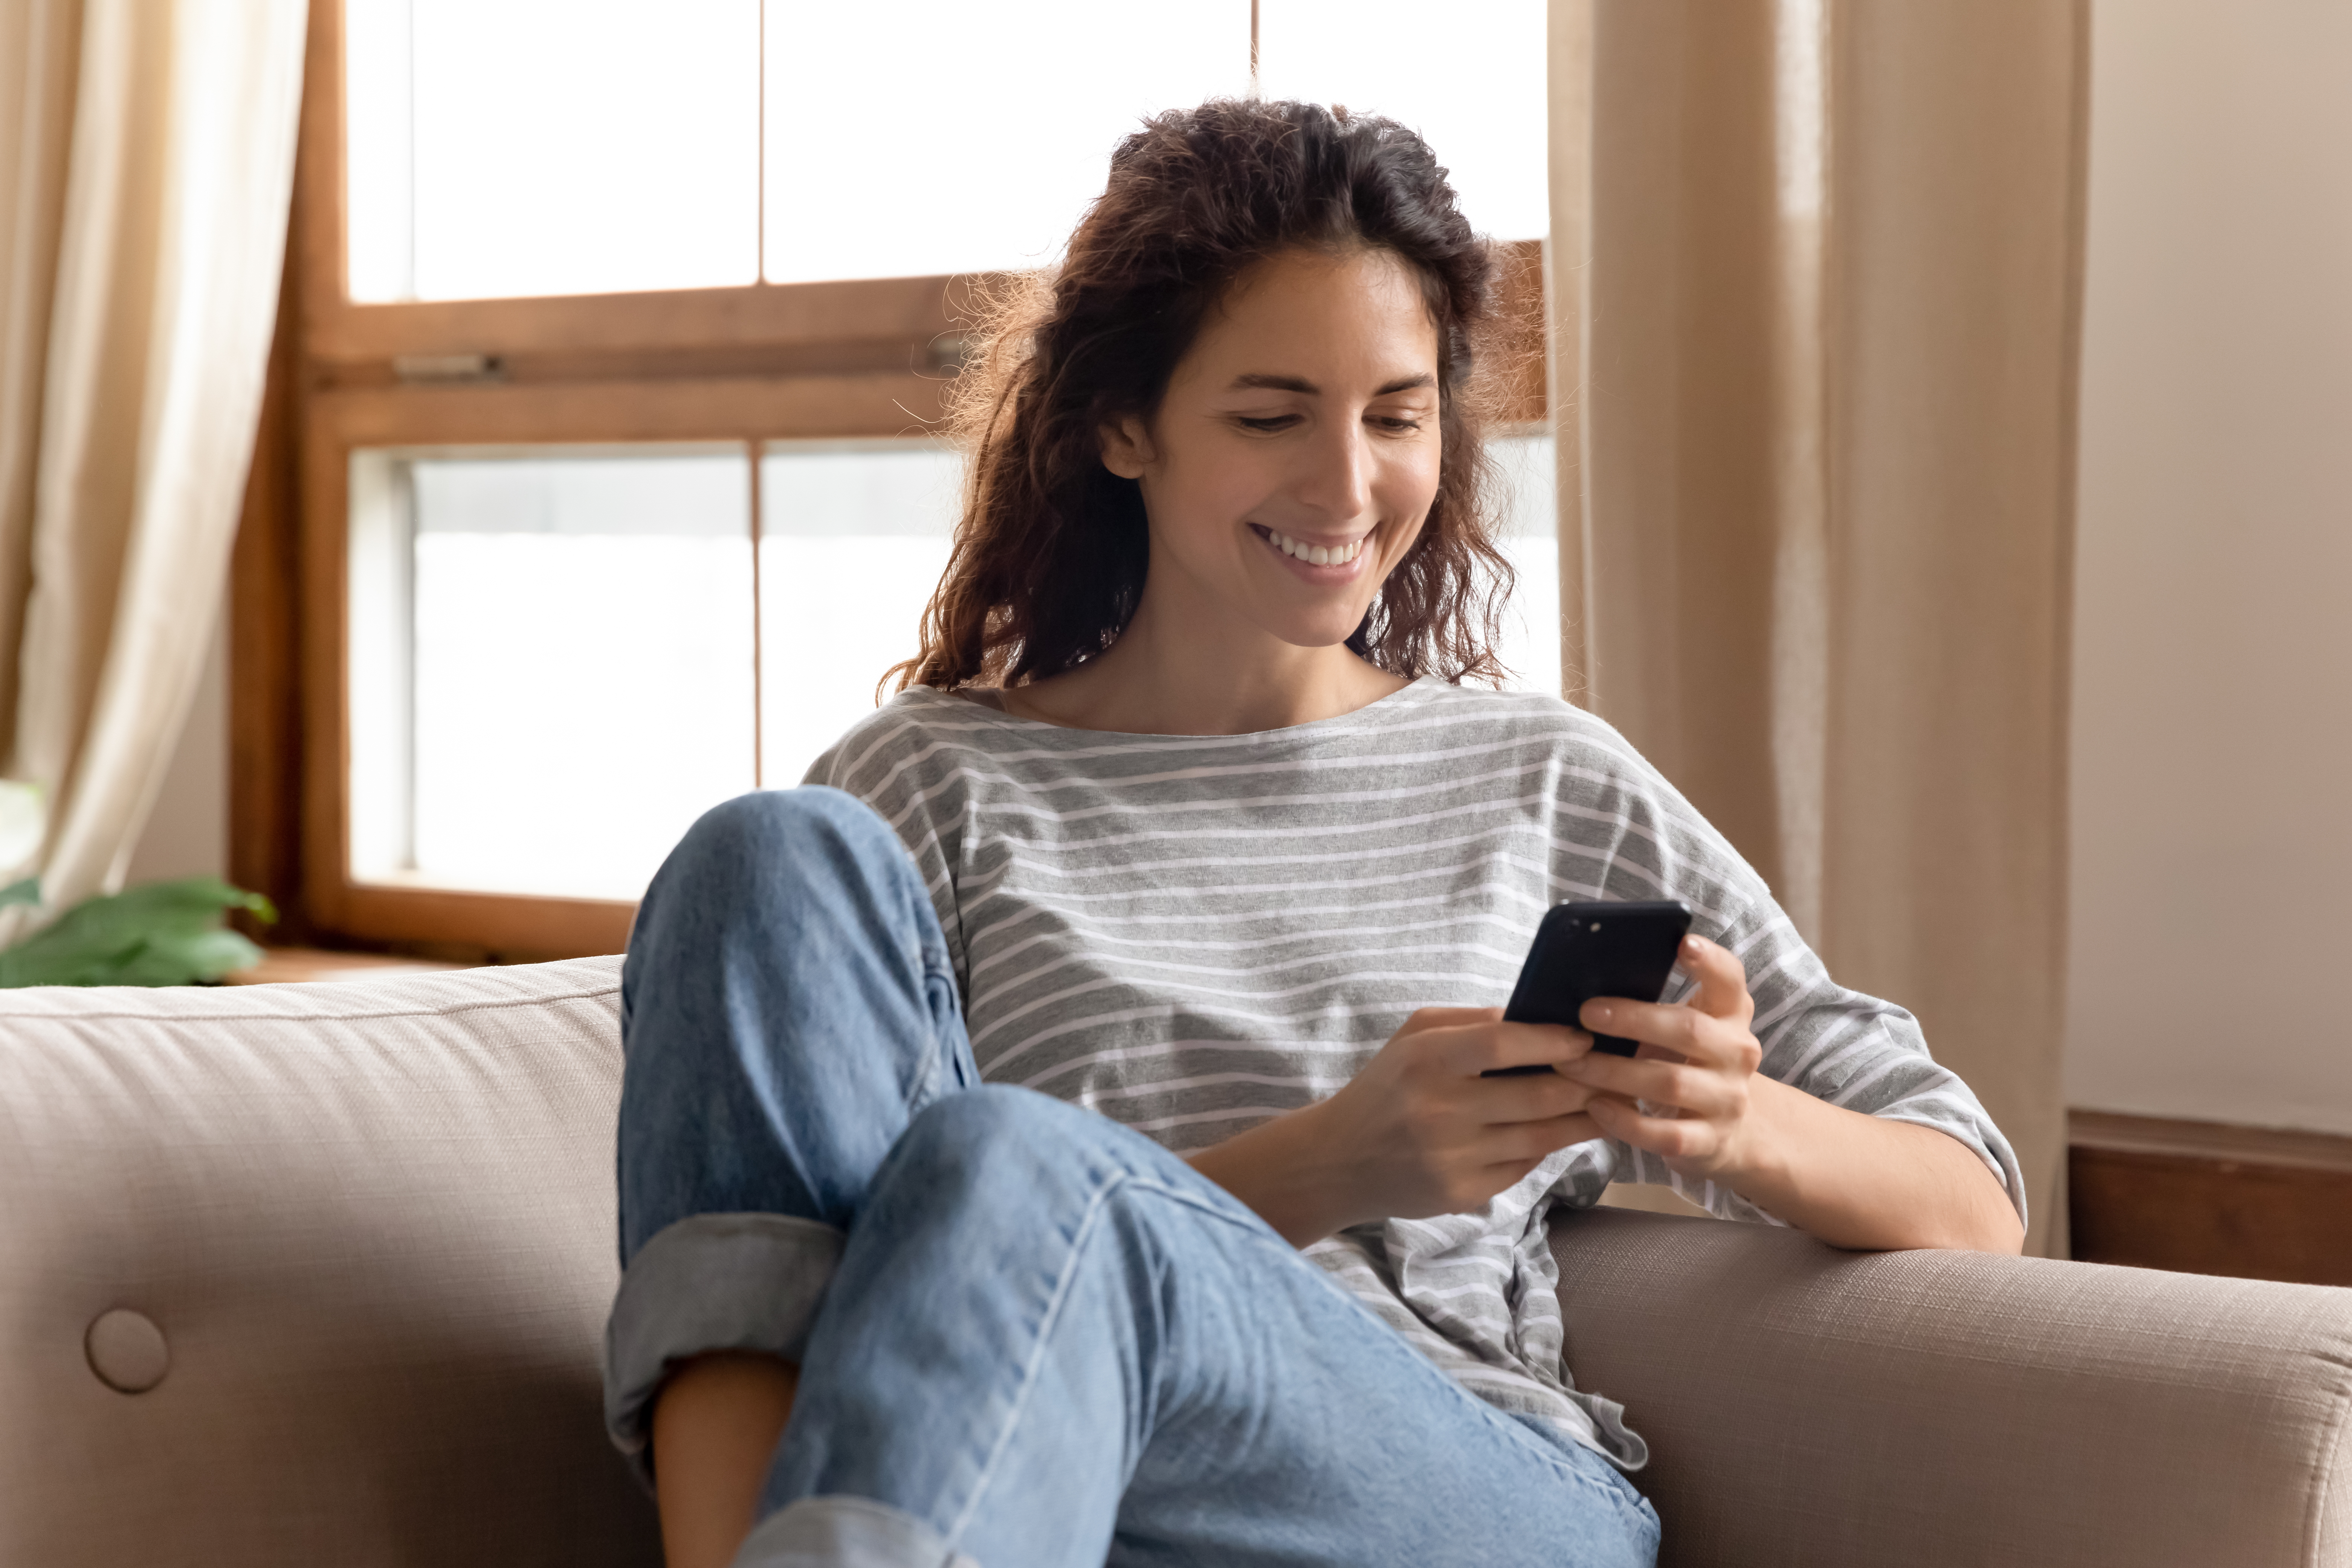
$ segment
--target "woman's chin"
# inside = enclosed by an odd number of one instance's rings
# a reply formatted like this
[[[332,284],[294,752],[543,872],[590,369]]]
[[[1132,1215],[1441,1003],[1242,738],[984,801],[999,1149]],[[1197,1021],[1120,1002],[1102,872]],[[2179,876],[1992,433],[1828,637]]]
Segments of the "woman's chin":
[[[1282,641],[1297,647],[1310,649],[1332,647],[1344,644],[1362,623],[1363,615],[1360,612],[1349,616],[1325,615],[1304,617],[1288,617],[1267,625],[1266,629]]]

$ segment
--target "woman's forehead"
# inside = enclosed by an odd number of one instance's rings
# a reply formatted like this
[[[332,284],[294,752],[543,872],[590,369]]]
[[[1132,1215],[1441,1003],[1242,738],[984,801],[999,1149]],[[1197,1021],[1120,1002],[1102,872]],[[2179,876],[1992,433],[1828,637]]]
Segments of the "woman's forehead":
[[[1270,388],[1318,392],[1326,380],[1376,381],[1384,392],[1434,380],[1439,334],[1411,265],[1386,250],[1358,248],[1338,254],[1304,250],[1279,252],[1245,271],[1207,318],[1187,360],[1213,391]]]

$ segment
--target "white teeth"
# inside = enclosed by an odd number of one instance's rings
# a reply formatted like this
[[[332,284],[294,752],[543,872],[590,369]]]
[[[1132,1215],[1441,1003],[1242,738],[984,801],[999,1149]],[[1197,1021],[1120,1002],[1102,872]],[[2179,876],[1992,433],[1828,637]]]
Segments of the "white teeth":
[[[1360,554],[1366,541],[1361,537],[1342,547],[1312,546],[1268,528],[1267,537],[1281,552],[1314,565],[1343,564],[1352,562]]]

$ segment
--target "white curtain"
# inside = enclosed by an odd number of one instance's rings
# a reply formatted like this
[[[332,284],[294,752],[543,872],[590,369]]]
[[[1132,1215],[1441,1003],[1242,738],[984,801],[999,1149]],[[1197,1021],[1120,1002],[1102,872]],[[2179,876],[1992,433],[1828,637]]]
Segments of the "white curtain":
[[[2031,1184],[2033,1249],[2064,1256],[2063,1011],[2068,654],[2088,0],[1552,0],[1553,288],[1566,647],[1573,691],[1623,731],[1754,863],[1842,982],[1911,1006],[1937,1056],[1969,1080],[2017,1146]]]
[[[306,0],[6,0],[0,4],[0,777],[38,784],[48,801],[48,834],[28,871],[38,872],[50,911],[119,884],[193,699],[227,569],[260,403],[282,268],[300,93]],[[0,942],[16,932],[26,911],[0,920]]]

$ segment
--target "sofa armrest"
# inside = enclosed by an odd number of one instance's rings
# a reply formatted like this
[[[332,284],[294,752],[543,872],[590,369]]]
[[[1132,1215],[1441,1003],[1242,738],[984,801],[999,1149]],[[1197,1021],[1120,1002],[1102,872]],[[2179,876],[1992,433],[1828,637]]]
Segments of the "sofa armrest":
[[[1562,1217],[1553,1226],[1570,1366],[1580,1386],[1619,1399],[1653,1453],[1637,1481],[1662,1514],[1665,1564],[1810,1565],[1978,1563],[2352,1565],[2352,1290],[1966,1253],[1843,1254],[1791,1230],[1600,1208]]]

